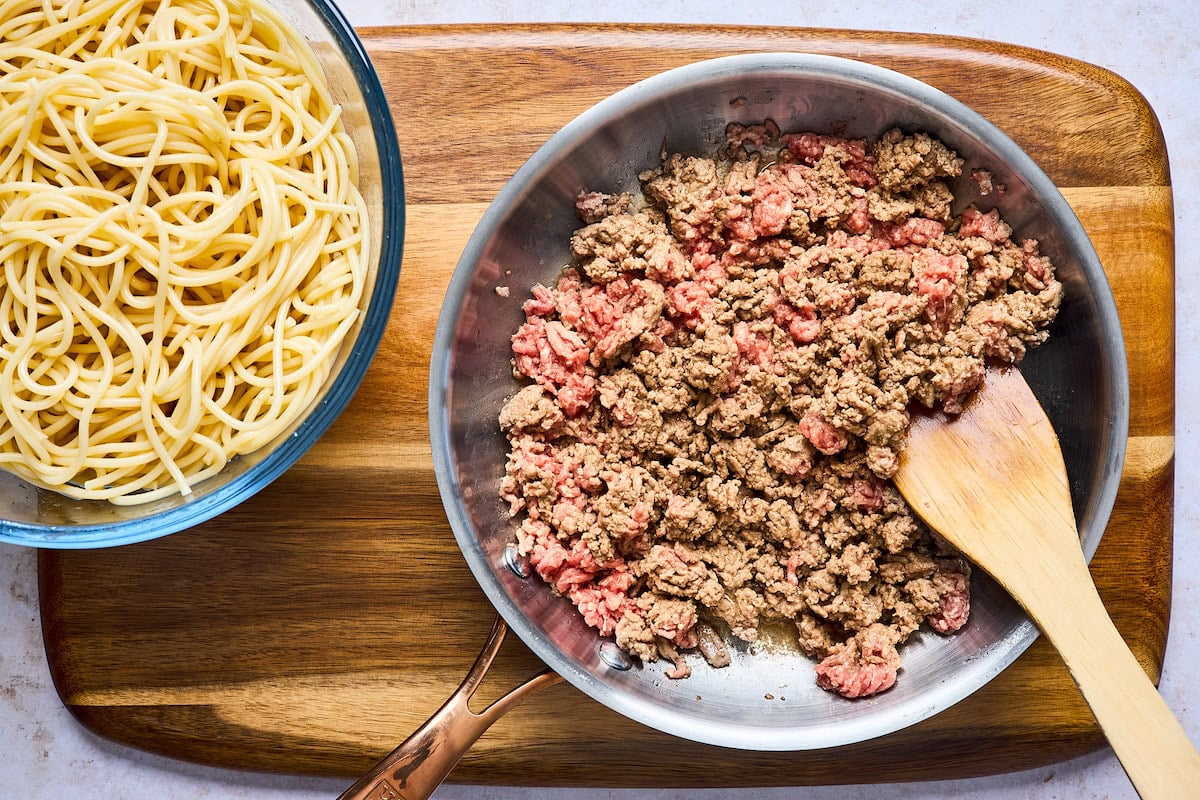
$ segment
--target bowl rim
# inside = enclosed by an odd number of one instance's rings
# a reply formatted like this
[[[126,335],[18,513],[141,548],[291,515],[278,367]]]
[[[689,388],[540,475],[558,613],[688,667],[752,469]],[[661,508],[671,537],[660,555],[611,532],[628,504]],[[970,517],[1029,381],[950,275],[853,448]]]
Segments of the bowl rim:
[[[401,267],[405,222],[404,179],[399,145],[387,98],[364,44],[338,6],[328,0],[303,0],[318,16],[348,62],[367,109],[380,164],[383,205],[380,255],[371,297],[352,348],[325,395],[285,440],[255,465],[209,494],[147,517],[95,524],[73,525],[65,524],[47,525],[11,520],[0,520],[0,542],[54,549],[91,549],[135,543],[155,539],[200,524],[240,504],[266,487],[304,455],[343,411],[361,383],[382,339],[395,297]]]
[[[581,691],[623,715],[667,733],[708,744],[756,751],[794,751],[850,744],[900,730],[954,704],[978,690],[1019,657],[1039,635],[1036,627],[1027,619],[1002,641],[1003,658],[981,659],[963,667],[964,680],[946,681],[924,693],[900,720],[888,716],[886,725],[862,720],[821,735],[772,725],[720,725],[701,721],[684,710],[649,704],[618,688],[605,684],[572,660],[530,624],[522,608],[506,592],[483,553],[464,510],[451,455],[448,415],[450,353],[455,327],[475,269],[486,244],[504,220],[510,206],[567,152],[615,116],[687,88],[740,74],[790,73],[847,80],[906,95],[980,136],[1030,183],[1066,240],[1079,255],[1081,267],[1096,291],[1097,315],[1106,339],[1115,335],[1117,344],[1104,350],[1109,358],[1112,458],[1105,463],[1091,522],[1096,534],[1084,542],[1085,556],[1090,560],[1111,514],[1122,470],[1128,431],[1129,389],[1123,337],[1112,292],[1094,247],[1070,205],[1044,171],[1006,134],[980,114],[944,92],[907,75],[854,59],[806,53],[777,52],[734,55],[699,61],[656,74],[610,95],[574,118],[542,145],[503,187],[486,210],[466,246],[450,280],[435,336],[430,369],[429,408],[431,445],[436,478],[449,522],[464,557],[488,599],[519,637],[543,661]]]

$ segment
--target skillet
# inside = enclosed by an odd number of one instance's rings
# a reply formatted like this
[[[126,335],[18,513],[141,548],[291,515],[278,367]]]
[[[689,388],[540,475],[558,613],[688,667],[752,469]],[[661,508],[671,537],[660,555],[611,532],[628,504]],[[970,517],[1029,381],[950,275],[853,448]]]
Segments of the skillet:
[[[524,319],[520,306],[535,283],[551,284],[568,261],[576,195],[581,190],[638,192],[637,173],[657,164],[662,149],[703,155],[719,148],[727,122],[776,121],[784,131],[811,130],[874,139],[890,127],[927,131],[966,159],[954,212],[973,200],[984,211],[995,205],[1014,230],[1014,239],[1035,237],[1055,265],[1066,296],[1048,342],[1031,351],[1020,368],[1049,414],[1063,446],[1083,548],[1089,560],[1099,542],[1116,496],[1127,434],[1129,395],[1123,341],[1113,299],[1098,258],[1077,218],[1050,179],[1012,140],[971,109],[924,83],[872,65],[827,56],[768,52],[694,63],[647,79],[599,102],[549,139],[500,191],[469,240],[449,284],[435,336],[430,370],[429,419],[434,467],[447,516],[464,558],[501,620],[470,677],[423,731],[424,747],[448,756],[451,739],[464,747],[525,695],[561,677],[607,707],[661,731],[713,745],[759,751],[790,751],[833,747],[886,734],[923,720],[974,692],[1015,660],[1037,636],[1037,630],[1000,588],[976,570],[970,624],[952,637],[918,634],[901,648],[904,662],[896,687],[865,701],[848,701],[815,686],[811,659],[781,643],[730,644],[732,664],[721,670],[692,659],[693,676],[680,682],[665,678],[663,664],[636,665],[587,625],[567,600],[557,597],[514,555],[514,526],[499,495],[507,444],[496,422],[500,409],[519,386],[512,376],[510,337]],[[550,669],[479,716],[467,711],[466,702],[503,637],[506,624]],[[987,168],[1006,190],[982,199],[965,177],[975,167]],[[377,767],[373,775],[414,778],[419,763],[401,754],[402,769]]]

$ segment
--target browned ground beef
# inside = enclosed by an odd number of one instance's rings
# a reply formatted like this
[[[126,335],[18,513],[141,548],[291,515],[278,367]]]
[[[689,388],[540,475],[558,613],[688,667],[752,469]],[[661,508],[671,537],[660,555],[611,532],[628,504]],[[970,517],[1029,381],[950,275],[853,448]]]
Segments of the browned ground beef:
[[[1034,241],[1015,242],[998,212],[970,208],[953,218],[948,180],[961,174],[962,159],[930,136],[889,131],[874,143],[812,134],[784,135],[769,124],[730,127],[728,148],[717,158],[669,154],[658,168],[640,175],[645,201],[593,192],[581,194],[576,208],[585,224],[570,240],[574,261],[553,288],[536,286],[525,306],[527,321],[513,337],[515,375],[530,382],[507,403],[499,420],[512,445],[502,490],[520,524],[518,543],[544,580],[575,603],[588,622],[638,658],[674,660],[673,678],[689,674],[683,653],[697,648],[715,666],[729,662],[720,631],[750,642],[767,620],[792,621],[802,649],[815,658],[818,684],[854,698],[890,688],[901,660],[895,648],[924,623],[946,635],[965,625],[969,611],[969,567],[939,545],[891,485],[913,404],[955,412],[983,377],[985,360],[1015,362],[1044,337],[1061,299],[1061,286]]]

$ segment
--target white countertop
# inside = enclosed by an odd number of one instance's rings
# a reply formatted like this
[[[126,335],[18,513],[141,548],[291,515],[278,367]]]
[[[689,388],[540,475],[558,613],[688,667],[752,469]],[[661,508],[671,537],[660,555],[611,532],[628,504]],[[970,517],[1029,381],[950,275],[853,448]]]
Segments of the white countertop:
[[[891,30],[963,35],[1031,46],[1099,64],[1130,80],[1146,96],[1165,130],[1174,188],[1177,246],[1177,454],[1173,610],[1161,691],[1195,743],[1200,740],[1200,495],[1194,490],[1200,475],[1200,408],[1188,401],[1200,395],[1200,359],[1190,346],[1200,339],[1200,277],[1197,273],[1200,249],[1190,234],[1200,229],[1200,164],[1195,143],[1200,136],[1200,16],[1182,0],[1130,1],[1026,0],[988,5],[963,0],[803,2],[743,3],[735,6],[724,0],[609,0],[603,4],[578,0],[544,0],[534,8],[519,0],[447,0],[425,4],[411,0],[339,0],[354,25],[480,22],[687,22]],[[313,800],[338,796],[347,782],[242,773],[196,766],[153,756],[102,741],[82,729],[61,706],[49,676],[40,635],[34,551],[0,543],[0,800],[81,797],[102,800],[132,798],[230,800]],[[917,784],[732,791],[722,790],[553,790],[444,786],[435,797],[449,799],[674,800],[685,797],[860,799],[968,798],[972,800],[1067,800],[1136,798],[1110,750],[1042,769],[975,780]]]

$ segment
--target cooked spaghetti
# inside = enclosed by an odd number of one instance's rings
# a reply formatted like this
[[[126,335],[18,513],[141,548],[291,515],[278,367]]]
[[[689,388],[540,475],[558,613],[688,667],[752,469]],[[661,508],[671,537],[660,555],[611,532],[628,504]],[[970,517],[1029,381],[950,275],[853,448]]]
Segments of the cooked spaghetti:
[[[366,277],[367,213],[358,189],[355,152],[311,50],[289,24],[257,0],[0,0],[0,429],[0,467],[71,497],[134,504],[182,492],[220,471],[230,458],[257,450],[285,431],[315,399],[356,316]]]

